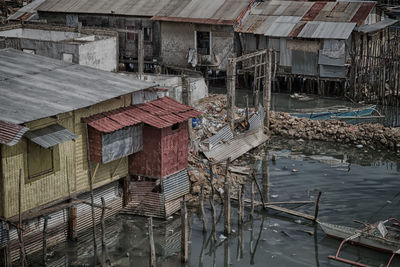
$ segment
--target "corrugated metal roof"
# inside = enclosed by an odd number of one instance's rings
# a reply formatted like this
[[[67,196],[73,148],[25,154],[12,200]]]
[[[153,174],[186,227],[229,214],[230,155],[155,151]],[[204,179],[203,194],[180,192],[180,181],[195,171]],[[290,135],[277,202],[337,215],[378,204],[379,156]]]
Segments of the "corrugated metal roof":
[[[347,39],[354,28],[355,22],[359,25],[363,24],[375,5],[375,2],[316,2],[294,1],[266,1],[257,3],[253,6],[243,20],[241,25],[237,27],[236,31],[246,33],[250,33],[261,34],[272,37],[288,37],[319,38]]]
[[[41,146],[45,148],[49,148],[54,146],[77,138],[77,135],[76,135],[60,125],[56,124],[37,130],[27,132],[25,136],[32,141]]]
[[[140,123],[144,123],[157,128],[163,128],[173,126],[171,125],[185,121],[192,117],[196,117],[201,113],[193,109],[192,107],[184,105],[168,97],[164,97],[159,99],[151,101],[145,104],[136,105],[125,108],[121,108],[110,112],[106,112],[83,119],[88,125],[101,132],[107,133],[116,131],[128,126],[131,126]]]
[[[372,24],[367,25],[363,25],[359,27],[356,28],[356,31],[364,33],[368,33],[381,30],[398,22],[398,21],[393,19],[385,18],[385,20]]]
[[[202,151],[209,160],[213,160],[216,162],[220,162],[225,160],[229,158],[233,161],[245,153],[258,146],[268,140],[268,136],[264,134],[263,129],[261,128],[254,131],[249,131],[244,134],[236,136],[235,138],[231,140],[227,143],[217,145],[209,151]]]
[[[37,14],[36,10],[38,7],[38,6],[42,4],[45,0],[36,0],[23,7],[13,14],[6,19],[9,20],[19,20],[28,21],[34,18]]]
[[[0,50],[0,120],[18,124],[40,119],[90,106],[120,96],[144,89],[151,88],[154,84],[132,78],[121,74],[104,71],[55,59],[34,55],[11,49]]]
[[[297,36],[298,37],[305,38],[328,39],[348,39],[356,25],[356,23],[331,22],[310,21],[303,28]]]
[[[147,17],[151,17],[164,10],[179,10],[188,3],[193,2],[189,0],[115,0],[111,1],[109,0],[47,0],[37,8],[38,11],[72,13],[106,14],[125,15]]]
[[[172,9],[172,8],[162,10],[157,15],[152,18],[152,20],[170,21],[183,22],[188,22],[199,23],[214,24],[233,25],[243,15],[243,11],[247,9],[251,1],[247,0],[191,0],[182,4],[181,8]]]
[[[27,132],[29,129],[23,126],[14,124],[12,123],[5,122],[0,120],[0,144],[5,144],[9,146],[12,146],[18,143],[19,140],[21,139],[25,132]]]

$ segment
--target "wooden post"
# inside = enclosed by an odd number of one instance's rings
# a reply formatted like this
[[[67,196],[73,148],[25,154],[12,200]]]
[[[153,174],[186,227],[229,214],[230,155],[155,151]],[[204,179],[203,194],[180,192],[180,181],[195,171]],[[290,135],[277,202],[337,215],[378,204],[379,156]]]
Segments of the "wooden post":
[[[251,184],[251,213],[250,211],[251,220],[255,219],[254,218],[254,202],[255,198],[254,191],[254,181],[252,181]]]
[[[22,229],[22,169],[19,170],[19,174],[18,201],[18,206],[19,214],[18,212],[19,218],[17,230],[19,243],[20,251],[20,265],[24,267],[27,266],[26,257],[26,253],[25,249],[24,244]]]
[[[245,110],[246,126],[247,127],[249,127],[249,106],[248,99],[248,95],[245,95],[246,110]]]
[[[271,80],[272,60],[272,51],[270,48],[267,53],[266,60],[265,64],[266,64],[265,76],[265,80],[263,98],[263,104],[265,112],[264,127],[269,131],[270,116],[269,111],[270,113],[271,90]]]
[[[42,238],[43,242],[43,266],[47,265],[46,264],[47,258],[47,230],[48,220],[48,216],[44,216],[43,234]]]
[[[144,71],[144,36],[143,29],[141,29],[138,33],[138,71],[139,79],[141,79]]]
[[[96,241],[96,226],[95,217],[94,200],[93,183],[99,167],[99,163],[97,163],[95,170],[92,177],[90,177],[89,185],[90,187],[91,208],[92,222],[92,230],[93,236],[94,248],[96,251],[97,246]]]
[[[155,267],[156,265],[156,259],[155,248],[153,230],[153,224],[152,217],[149,217],[148,220],[148,227],[149,237],[150,255],[150,267]]]
[[[190,84],[190,80],[188,76],[186,75],[182,75],[181,79],[182,83],[182,103],[186,105],[191,105],[191,95]]]
[[[315,207],[314,220],[315,221],[319,220],[318,219],[319,207],[320,199],[322,194],[321,190],[318,195]]]
[[[203,227],[203,232],[207,232],[207,221],[204,206],[204,184],[201,185],[200,200],[200,208],[202,217]]]
[[[225,180],[224,187],[224,231],[225,235],[229,236],[231,233],[231,210],[230,191],[230,183],[228,179],[228,174],[230,162],[230,158],[228,158],[226,164]]]
[[[235,110],[235,105],[236,77],[236,61],[234,58],[230,58],[229,60],[228,58],[227,75],[227,119],[233,133],[234,133]]]
[[[263,209],[266,210],[266,202],[264,200],[263,194],[259,184],[258,183],[258,182],[255,175],[254,170],[251,174],[252,178],[254,181],[256,185],[257,189],[259,192],[263,206]]]
[[[131,180],[129,176],[125,176],[127,177],[123,178],[123,207],[125,207],[129,204],[131,200],[130,191],[130,182]]]
[[[239,226],[243,224],[244,218],[244,198],[245,186],[246,185],[242,184],[239,189],[238,192],[238,224]]]
[[[104,248],[105,244],[105,223],[104,221],[105,219],[106,205],[104,197],[101,197],[102,208],[101,219],[101,239],[102,245]]]
[[[68,208],[68,239],[71,241],[76,241],[77,239],[77,208],[74,206],[72,206]]]
[[[188,254],[188,228],[188,217],[186,203],[184,199],[181,204],[181,226],[182,230],[181,241],[181,261],[186,263],[187,262],[188,262],[189,255]]]
[[[214,194],[213,175],[212,164],[210,161],[209,165],[210,171],[210,185],[211,189],[210,204],[211,208],[212,224],[212,235],[215,241],[216,237],[216,211],[214,201]]]
[[[254,102],[255,110],[258,111],[259,105],[259,94],[260,90],[259,83],[259,68],[258,64],[262,63],[257,61],[258,57],[259,56],[254,56],[254,73],[253,88]]]

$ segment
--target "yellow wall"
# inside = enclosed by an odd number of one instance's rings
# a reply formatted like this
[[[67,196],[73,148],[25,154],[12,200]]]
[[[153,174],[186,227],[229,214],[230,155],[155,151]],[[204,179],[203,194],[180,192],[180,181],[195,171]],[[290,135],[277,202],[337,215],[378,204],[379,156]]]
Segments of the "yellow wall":
[[[2,194],[5,205],[4,214],[1,214],[1,196],[0,199],[0,214],[7,218],[11,217],[18,214],[18,191],[19,171],[21,168],[23,173],[22,202],[22,211],[26,211],[67,196],[72,193],[88,190],[89,186],[88,167],[86,147],[86,127],[84,123],[81,123],[81,118],[118,108],[124,106],[129,106],[131,102],[130,94],[123,97],[114,99],[86,108],[59,115],[58,119],[52,118],[43,119],[25,124],[32,130],[39,129],[57,123],[68,129],[79,136],[75,141],[70,141],[59,145],[60,169],[56,172],[45,175],[31,181],[27,179],[27,138],[22,138],[18,144],[12,147],[1,145],[1,157],[3,172],[2,178],[4,187],[4,194]],[[95,178],[95,188],[128,175],[128,163],[127,156],[121,160],[117,160],[106,164],[100,164],[99,169]],[[93,162],[93,171],[96,166]]]

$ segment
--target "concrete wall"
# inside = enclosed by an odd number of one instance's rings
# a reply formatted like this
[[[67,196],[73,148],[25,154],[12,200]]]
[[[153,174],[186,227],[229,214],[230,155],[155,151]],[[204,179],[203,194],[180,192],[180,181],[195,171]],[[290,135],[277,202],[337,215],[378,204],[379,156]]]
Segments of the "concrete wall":
[[[43,30],[23,28],[18,28],[20,29],[14,29],[0,32],[0,36],[7,37],[12,37],[32,39],[48,41],[60,41],[68,39],[73,39],[81,36],[81,34],[77,32],[59,31]]]
[[[157,21],[151,21],[149,17],[139,17],[111,15],[87,14],[77,14],[78,18],[78,22],[82,23],[82,26],[86,26],[101,27],[105,29],[118,31],[119,39],[118,41],[119,45],[119,49],[120,61],[125,61],[130,59],[128,58],[137,59],[138,52],[138,45],[137,40],[127,40],[126,33],[122,31],[132,28],[138,30],[142,28],[151,28],[152,34],[152,42],[146,42],[145,40],[144,47],[145,51],[144,56],[146,61],[151,61],[154,59],[158,59],[160,55],[160,23]],[[45,12],[39,12],[40,19],[43,19],[50,23],[65,25],[67,24],[66,16],[71,16],[65,13]]]
[[[98,40],[94,42],[90,42],[83,44],[79,45],[79,64],[88,66],[107,71],[117,71],[118,67],[117,38],[107,38],[109,39]]]
[[[217,68],[222,70],[226,70],[227,59],[232,56],[235,48],[234,45],[234,32],[232,26],[221,26],[185,23],[165,22],[161,22],[161,56],[163,64],[184,67],[190,67],[187,60],[189,49],[195,48],[195,31],[211,31],[211,46],[212,54],[216,56],[219,60],[219,64]]]

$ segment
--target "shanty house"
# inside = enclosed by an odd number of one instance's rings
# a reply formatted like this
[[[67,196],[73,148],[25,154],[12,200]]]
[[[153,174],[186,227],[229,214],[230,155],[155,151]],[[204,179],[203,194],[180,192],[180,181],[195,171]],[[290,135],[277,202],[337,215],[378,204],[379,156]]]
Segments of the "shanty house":
[[[48,222],[48,246],[52,245],[67,238],[75,239],[78,233],[91,225],[90,206],[84,203],[88,203],[90,183],[93,183],[95,203],[101,205],[100,197],[104,197],[108,206],[114,208],[106,212],[107,217],[112,215],[122,208],[122,197],[119,180],[128,176],[128,153],[133,153],[134,149],[113,157],[114,160],[105,160],[98,163],[96,158],[91,159],[87,144],[87,125],[80,119],[112,110],[130,106],[132,101],[132,92],[147,89],[155,85],[118,74],[10,49],[0,50],[0,117],[0,218],[9,222],[17,222],[20,213],[23,222],[25,246],[28,253],[41,248],[41,235],[44,225],[44,216],[50,215]],[[5,241],[10,240],[11,255],[13,259],[18,257],[17,230],[12,226],[8,232],[4,223],[0,223],[0,250],[4,247]],[[124,141],[116,138],[107,143],[114,146]],[[117,137],[124,132],[132,133],[126,126]],[[96,209],[97,220],[102,210]]]
[[[119,62],[118,55],[118,37],[117,33],[110,31],[87,29],[80,29],[64,26],[59,26],[43,24],[31,24],[26,23],[22,24],[10,24],[0,27],[0,48],[12,48],[23,51],[28,53],[40,55],[100,69],[108,71],[117,71]]]
[[[107,162],[122,154],[129,155],[129,172],[133,178],[130,187],[130,196],[131,200],[125,209],[137,214],[155,216],[165,218],[179,210],[182,197],[190,191],[190,183],[187,172],[188,160],[188,120],[200,114],[188,106],[179,103],[168,97],[164,97],[146,103],[102,113],[85,119],[89,126],[89,139],[91,159],[96,162]],[[109,140],[117,140],[121,140],[117,143],[110,144]],[[132,139],[127,141],[127,136],[135,136],[131,145]],[[124,128],[128,124],[131,128]],[[131,130],[135,133],[126,133]],[[121,124],[115,124],[116,120]],[[133,151],[127,151],[130,147]]]
[[[169,0],[165,1],[151,0],[135,0],[131,1],[117,0],[110,1],[106,0],[47,0],[37,8],[39,19],[52,23],[70,26],[88,26],[99,27],[113,30],[118,32],[119,40],[120,62],[130,64],[136,64],[138,57],[138,30],[143,30],[145,69],[150,69],[159,59],[161,50],[160,25],[158,22],[150,20],[154,15],[163,10],[176,10],[181,8],[184,2],[177,0]]]
[[[226,70],[227,60],[236,54],[238,44],[235,41],[235,37],[234,26],[239,23],[249,7],[255,1],[243,0],[237,0],[233,1],[225,0],[221,1],[205,0],[194,0],[190,1],[182,1],[180,8],[174,9],[163,9],[157,15],[152,18],[152,21],[159,21],[161,32],[161,59],[164,65],[168,66],[209,68]]]
[[[346,81],[346,69],[350,56],[356,45],[360,45],[360,35],[354,34],[357,29],[370,25],[377,25],[382,24],[379,30],[383,30],[395,22],[385,17],[376,6],[376,2],[366,1],[350,1],[328,2],[320,1],[316,2],[308,1],[267,1],[255,3],[236,30],[239,34],[241,43],[243,43],[243,53],[269,48],[273,49],[276,53],[277,77],[292,77],[339,81]],[[381,21],[385,21],[383,25]]]

